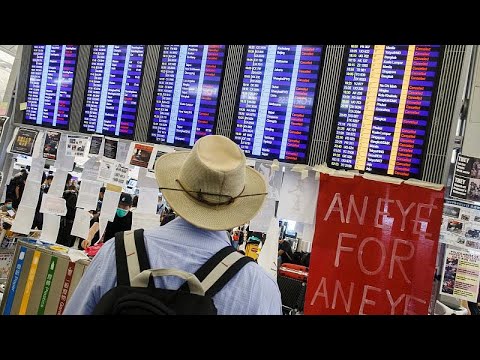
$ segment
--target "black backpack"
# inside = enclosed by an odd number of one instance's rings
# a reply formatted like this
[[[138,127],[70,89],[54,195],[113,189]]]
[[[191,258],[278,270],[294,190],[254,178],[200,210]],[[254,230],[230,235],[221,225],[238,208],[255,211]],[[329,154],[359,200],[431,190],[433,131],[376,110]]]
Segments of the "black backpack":
[[[212,298],[244,266],[253,259],[242,255],[231,246],[224,247],[210,259],[194,274],[175,269],[151,269],[145,247],[143,229],[133,231],[119,232],[115,234],[115,242],[117,277],[117,286],[108,291],[100,300],[93,311],[93,315],[216,315],[217,311]],[[181,277],[187,281],[177,290],[154,288],[153,276],[169,276],[171,275]]]

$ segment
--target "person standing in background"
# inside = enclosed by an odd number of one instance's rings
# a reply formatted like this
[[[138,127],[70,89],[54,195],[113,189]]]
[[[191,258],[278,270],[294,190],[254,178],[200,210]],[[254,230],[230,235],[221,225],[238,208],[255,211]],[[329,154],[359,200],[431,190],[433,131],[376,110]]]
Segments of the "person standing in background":
[[[138,204],[138,195],[135,195],[134,197],[133,195],[132,206],[130,210],[130,211],[134,211],[137,208]]]
[[[16,212],[21,200],[28,175],[27,169],[23,169],[11,179],[9,184],[7,187],[7,192],[6,197],[11,198],[12,200],[12,205]]]
[[[293,263],[293,253],[292,248],[289,242],[284,239],[280,238],[279,240],[278,253],[278,266],[279,266],[284,263]]]
[[[99,213],[101,210],[102,205],[105,192],[106,188],[101,186],[97,203],[97,206],[96,213]]]
[[[163,199],[162,195],[160,193],[158,196],[157,211],[157,215],[160,215],[162,218],[162,216],[166,209]]]
[[[71,235],[71,231],[72,229],[76,211],[76,207],[78,192],[76,186],[71,184],[72,175],[69,173],[67,176],[66,184],[64,194],[63,192],[63,197],[66,201],[67,212],[66,215],[61,217],[60,226],[59,232],[57,238],[57,243],[65,246],[70,247],[74,245],[76,237]]]
[[[114,237],[117,232],[130,230],[132,225],[132,212],[130,211],[133,200],[131,195],[127,193],[122,193],[119,202],[113,222],[108,222],[105,231],[103,238],[102,236],[103,241],[107,241]],[[94,217],[91,221],[91,226],[88,238],[81,242],[81,247],[84,249],[91,245],[95,244],[99,239],[99,217]]]
[[[45,180],[42,184],[42,189],[44,193],[48,193],[48,191],[50,187],[53,180],[53,175],[48,175]]]

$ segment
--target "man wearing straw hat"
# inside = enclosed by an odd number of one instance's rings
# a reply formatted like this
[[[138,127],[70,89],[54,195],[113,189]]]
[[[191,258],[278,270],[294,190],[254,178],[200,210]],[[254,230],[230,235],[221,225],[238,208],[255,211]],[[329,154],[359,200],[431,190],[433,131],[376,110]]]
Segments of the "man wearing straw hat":
[[[151,268],[176,269],[194,273],[217,252],[231,243],[226,230],[244,224],[251,220],[262,207],[266,194],[266,185],[262,175],[246,165],[246,159],[242,150],[233,142],[224,136],[210,135],[198,140],[191,151],[179,151],[163,155],[156,162],[155,170],[157,182],[166,200],[179,217],[164,226],[144,232],[145,244]],[[282,314],[281,296],[277,283],[256,264],[251,262],[241,269],[213,298],[218,314]],[[115,241],[107,241],[91,263],[67,305],[64,314],[91,314],[101,297],[116,284]],[[182,284],[182,280],[173,276],[155,277],[155,287],[167,289],[178,289]]]

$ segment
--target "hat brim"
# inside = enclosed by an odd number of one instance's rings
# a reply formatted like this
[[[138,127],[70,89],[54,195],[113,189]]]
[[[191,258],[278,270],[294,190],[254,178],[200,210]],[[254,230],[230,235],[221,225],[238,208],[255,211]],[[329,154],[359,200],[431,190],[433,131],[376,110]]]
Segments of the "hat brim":
[[[267,195],[260,195],[241,197],[235,199],[231,204],[214,206],[208,205],[197,200],[182,190],[177,181],[182,166],[190,152],[188,151],[178,151],[171,153],[165,154],[158,158],[155,165],[155,174],[158,184],[161,189],[163,195],[168,203],[178,215],[190,223],[200,228],[211,230],[223,230],[230,229],[248,222],[259,212]],[[250,167],[246,166],[245,183],[245,188],[242,195],[257,194],[264,194],[267,192],[265,180],[262,175]],[[163,189],[165,188],[177,189],[175,190]]]

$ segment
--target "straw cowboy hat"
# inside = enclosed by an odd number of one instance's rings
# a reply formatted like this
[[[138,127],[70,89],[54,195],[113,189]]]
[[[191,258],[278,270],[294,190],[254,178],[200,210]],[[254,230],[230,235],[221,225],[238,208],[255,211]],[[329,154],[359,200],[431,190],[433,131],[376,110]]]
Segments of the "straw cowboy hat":
[[[227,137],[216,135],[209,135],[198,140],[191,151],[179,151],[163,155],[157,159],[155,166],[155,175],[160,188],[166,200],[176,213],[190,223],[200,228],[211,230],[226,230],[245,223],[252,219],[260,210],[267,194],[266,184],[264,178],[260,173],[246,165],[246,159],[242,149]]]

